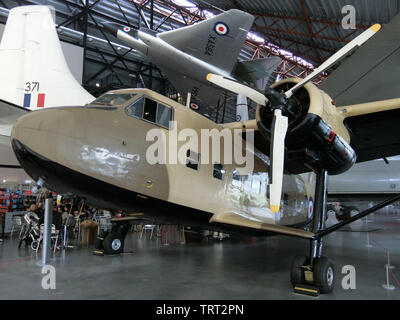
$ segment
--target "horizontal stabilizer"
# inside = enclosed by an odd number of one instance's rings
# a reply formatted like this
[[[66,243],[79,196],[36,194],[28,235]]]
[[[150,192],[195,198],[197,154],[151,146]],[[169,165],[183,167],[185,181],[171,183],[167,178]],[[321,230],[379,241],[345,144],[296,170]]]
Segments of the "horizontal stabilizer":
[[[3,178],[5,174],[18,168],[20,168],[19,170],[21,169],[20,165],[12,149],[10,138],[11,137],[7,136],[0,135],[0,167],[2,170]],[[8,169],[8,172],[4,171],[4,169]]]
[[[11,133],[12,126],[13,126],[18,118],[23,115],[30,111],[29,110],[6,101],[0,99],[0,135],[10,137]]]

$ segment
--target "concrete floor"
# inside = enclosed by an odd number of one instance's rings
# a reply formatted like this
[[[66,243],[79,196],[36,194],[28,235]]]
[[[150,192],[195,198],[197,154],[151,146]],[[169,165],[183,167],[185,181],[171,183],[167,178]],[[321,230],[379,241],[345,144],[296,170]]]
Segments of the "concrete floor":
[[[315,298],[294,294],[291,287],[289,277],[291,261],[294,255],[308,252],[308,242],[298,239],[278,236],[254,241],[227,241],[210,243],[162,246],[157,240],[139,239],[137,233],[129,233],[125,248],[126,254],[115,256],[93,256],[91,247],[78,247],[57,253],[52,262],[56,269],[56,290],[44,290],[41,286],[42,276],[39,256],[32,255],[31,249],[17,249],[17,239],[6,239],[0,246],[0,299],[240,299],[248,300],[269,299],[305,299],[309,300],[354,299],[400,299],[400,288],[392,275],[389,279],[395,287],[394,292],[381,288],[386,281],[386,272],[384,266],[386,262],[385,248],[389,249],[391,262],[395,267],[392,271],[396,278],[400,280],[400,216],[390,211],[383,211],[376,215],[369,217],[370,223],[362,222],[358,232],[349,228],[326,237],[324,252],[334,263],[336,270],[336,287],[333,293]],[[356,290],[343,290],[340,284],[344,276],[341,272],[344,265],[353,265],[356,270]],[[367,247],[369,237],[371,247]]]

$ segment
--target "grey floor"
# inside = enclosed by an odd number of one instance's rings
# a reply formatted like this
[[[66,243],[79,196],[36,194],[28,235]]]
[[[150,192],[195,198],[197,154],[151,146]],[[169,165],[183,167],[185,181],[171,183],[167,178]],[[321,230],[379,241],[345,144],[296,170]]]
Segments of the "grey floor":
[[[333,293],[315,298],[294,294],[289,281],[290,264],[294,255],[308,252],[308,243],[299,239],[278,236],[264,239],[254,239],[208,243],[163,246],[157,240],[139,239],[136,233],[129,233],[126,244],[126,254],[115,256],[96,256],[92,254],[93,247],[78,247],[57,253],[51,260],[56,269],[56,290],[44,290],[41,285],[42,279],[40,257],[33,255],[30,249],[17,249],[17,240],[8,238],[0,246],[0,299],[246,299],[309,299],[331,300],[338,299],[400,299],[400,288],[397,281],[400,277],[400,214],[387,210],[368,218],[369,222],[364,221],[359,225],[331,235],[325,239],[324,254],[333,260],[336,270],[336,287]],[[341,285],[344,276],[341,271],[344,265],[353,265],[356,270],[356,290],[344,290]],[[396,287],[393,291],[385,290],[382,286],[386,281],[386,248],[390,251],[391,264],[395,267],[390,275],[390,283]]]

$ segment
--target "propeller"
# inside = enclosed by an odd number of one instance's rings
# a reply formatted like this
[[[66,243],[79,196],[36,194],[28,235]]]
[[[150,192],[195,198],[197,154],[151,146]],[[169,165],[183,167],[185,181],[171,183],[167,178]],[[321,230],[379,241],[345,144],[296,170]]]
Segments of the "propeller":
[[[279,109],[274,110],[274,118],[272,123],[271,138],[270,158],[271,162],[271,182],[269,187],[270,195],[270,208],[273,213],[279,212],[280,208],[281,197],[283,177],[285,144],[285,139],[288,127],[288,118],[282,115],[282,111]]]
[[[288,119],[296,117],[295,108],[296,102],[291,98],[295,92],[349,54],[351,52],[363,44],[381,29],[381,24],[375,24],[346,45],[316,69],[308,76],[286,92],[281,93],[269,88],[263,94],[257,90],[241,83],[231,78],[213,74],[208,74],[206,79],[210,82],[232,92],[244,95],[258,104],[265,107],[268,106],[274,113],[271,129],[271,146],[270,150],[271,172],[270,195],[270,210],[275,213],[279,212],[280,208],[284,166],[285,139],[288,128]]]

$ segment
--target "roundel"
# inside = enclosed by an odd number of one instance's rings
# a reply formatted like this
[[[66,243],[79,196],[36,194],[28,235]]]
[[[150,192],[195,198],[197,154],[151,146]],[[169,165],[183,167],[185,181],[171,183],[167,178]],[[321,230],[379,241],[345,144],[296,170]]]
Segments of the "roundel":
[[[239,115],[236,116],[236,121],[239,122],[241,121],[241,116]]]
[[[200,106],[199,105],[195,103],[191,103],[190,106],[193,110],[199,110]]]
[[[312,197],[309,198],[308,207],[308,217],[310,220],[313,214],[313,201]]]
[[[228,35],[229,33],[229,26],[222,22],[217,22],[214,27],[215,32],[219,35],[224,36]]]
[[[123,28],[124,33],[125,32],[130,32],[131,30],[131,28],[126,26]]]

